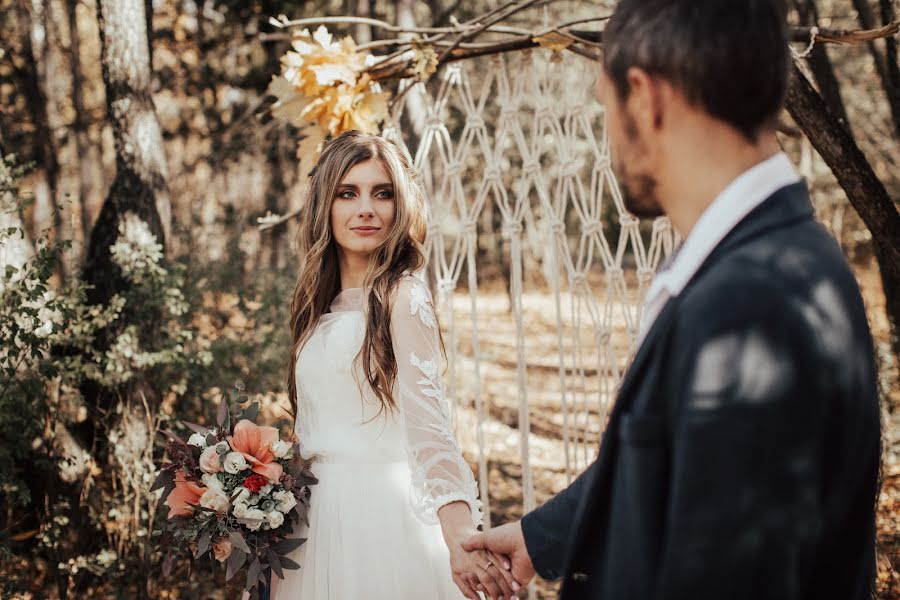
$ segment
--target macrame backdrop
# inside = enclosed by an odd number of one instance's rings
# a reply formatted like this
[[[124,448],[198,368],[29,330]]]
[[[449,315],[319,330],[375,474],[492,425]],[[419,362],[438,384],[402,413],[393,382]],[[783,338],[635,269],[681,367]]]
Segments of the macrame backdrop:
[[[610,404],[638,332],[641,301],[659,261],[672,250],[674,235],[666,219],[642,223],[626,211],[611,169],[602,108],[592,97],[597,64],[568,52],[565,56],[540,49],[455,63],[443,69],[429,85],[415,84],[395,107],[383,135],[404,145],[401,131],[417,118],[423,120],[421,139],[411,155],[426,187],[430,213],[429,264],[448,353],[447,388],[451,406],[474,405],[476,418],[475,448],[464,448],[477,456],[480,491],[486,510],[486,527],[492,521],[485,428],[490,410],[484,392],[487,378],[481,340],[501,324],[483,316],[479,286],[485,284],[479,269],[479,242],[501,235],[510,277],[510,318],[515,337],[515,356],[490,358],[514,371],[522,487],[524,511],[535,507],[530,417],[536,391],[529,384],[529,370],[540,368],[558,372],[558,388],[553,391],[562,434],[566,480],[570,480],[593,459]],[[555,324],[555,337],[534,344],[523,306],[532,296],[545,298],[544,316]],[[401,93],[411,84],[401,82]],[[469,316],[458,323],[458,313]]]

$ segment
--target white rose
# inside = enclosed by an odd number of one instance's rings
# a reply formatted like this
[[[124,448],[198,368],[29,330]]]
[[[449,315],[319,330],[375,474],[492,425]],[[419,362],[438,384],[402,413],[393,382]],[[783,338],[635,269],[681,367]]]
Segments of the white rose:
[[[244,520],[244,524],[252,531],[257,531],[266,520],[266,514],[261,510],[254,508],[252,508],[247,510],[243,518]]]
[[[276,506],[277,510],[283,513],[287,513],[295,507],[297,503],[294,493],[284,490],[273,493],[273,498],[276,502]]]
[[[248,506],[243,503],[236,502],[232,507],[232,513],[235,517],[240,519],[245,517],[248,510]]]
[[[200,498],[200,504],[202,507],[222,513],[227,512],[229,505],[227,496],[220,490],[208,488]]]
[[[225,471],[231,474],[236,474],[248,468],[248,464],[243,456],[236,452],[229,452],[226,456],[223,462],[223,467]]]
[[[272,489],[272,484],[267,484],[261,488],[259,492],[260,496],[264,496],[270,493]]]
[[[268,513],[267,517],[267,521],[270,527],[274,529],[282,525],[284,521],[284,516],[280,511],[274,510]]]
[[[224,492],[224,488],[222,483],[215,474],[204,474],[201,479],[208,489],[212,489],[218,492]]]
[[[279,440],[272,444],[271,449],[275,457],[280,459],[285,458],[291,449],[291,445],[287,442]]]
[[[247,504],[250,497],[251,493],[247,488],[243,487],[239,487],[233,497],[233,501],[236,503],[240,503]]]
[[[205,448],[207,444],[206,443],[206,437],[199,433],[193,433],[190,437],[187,443],[190,445],[195,446],[201,448]]]
[[[39,337],[44,338],[48,336],[52,333],[53,329],[53,323],[49,321],[45,321],[43,324],[34,331],[34,334]]]

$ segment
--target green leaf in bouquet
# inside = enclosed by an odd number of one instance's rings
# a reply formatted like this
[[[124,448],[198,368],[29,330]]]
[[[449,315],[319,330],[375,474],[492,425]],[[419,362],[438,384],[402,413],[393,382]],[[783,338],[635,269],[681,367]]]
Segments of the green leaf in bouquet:
[[[258,416],[259,411],[260,407],[259,402],[252,402],[247,408],[243,409],[241,414],[241,418],[249,420],[255,423]]]
[[[211,535],[209,531],[202,531],[198,539],[198,546],[196,551],[193,558],[198,558],[203,555],[209,550],[211,539]]]
[[[195,433],[205,436],[209,433],[208,429],[200,425],[191,422],[185,421],[181,421],[182,425],[183,425],[190,430]]]
[[[305,525],[309,527],[308,515],[309,507],[308,502],[305,498],[301,498],[297,503],[293,510],[297,513],[298,516]]]
[[[234,548],[227,561],[226,577],[226,581],[229,581],[240,569],[244,564],[247,557],[247,553],[237,548]]]
[[[308,540],[305,538],[291,538],[282,540],[270,546],[269,549],[281,555],[286,555],[294,551]]]
[[[298,570],[302,567],[298,563],[286,557],[281,557],[281,565],[283,569],[288,570]]]
[[[220,429],[225,429],[230,431],[230,423],[226,424],[229,419],[228,406],[226,399],[222,398],[218,407],[217,416],[217,424]]]
[[[258,583],[260,573],[262,566],[257,556],[253,561],[248,568],[245,590],[249,591],[252,588]]]
[[[229,538],[233,546],[242,550],[245,552],[249,553],[250,549],[241,533],[237,531],[233,531],[229,533]]]
[[[311,471],[303,467],[300,471],[299,476],[295,477],[298,485],[305,486],[313,485],[317,484],[319,480],[316,477]]]
[[[218,439],[213,433],[207,433],[206,436],[206,442],[207,446],[213,446],[217,444],[219,440]]]
[[[152,492],[162,488],[163,492],[161,499],[164,501],[175,487],[175,474],[169,469],[162,469],[156,478],[149,491]]]
[[[285,578],[281,566],[281,557],[269,548],[266,552],[268,558],[272,569],[275,574],[281,579]]]

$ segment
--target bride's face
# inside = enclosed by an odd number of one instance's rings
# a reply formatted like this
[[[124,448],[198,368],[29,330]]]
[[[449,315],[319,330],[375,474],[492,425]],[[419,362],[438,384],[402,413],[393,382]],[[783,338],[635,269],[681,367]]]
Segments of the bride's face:
[[[394,187],[387,171],[379,161],[370,159],[353,166],[348,172],[337,188],[331,209],[331,226],[334,239],[342,252],[366,257],[370,255],[385,241],[395,220],[396,210]]]

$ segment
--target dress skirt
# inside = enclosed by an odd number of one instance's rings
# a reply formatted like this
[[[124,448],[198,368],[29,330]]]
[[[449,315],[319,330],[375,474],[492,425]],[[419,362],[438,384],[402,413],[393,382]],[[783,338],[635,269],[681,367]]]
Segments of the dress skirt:
[[[301,526],[300,535],[308,541],[289,556],[301,565],[300,570],[284,571],[285,579],[276,583],[275,600],[422,600],[460,600],[464,597],[452,580],[448,551],[438,524],[424,524],[416,515],[410,501],[410,472],[407,462],[367,463],[355,459],[345,462],[315,462],[311,469],[320,482],[311,488],[309,527]]]

